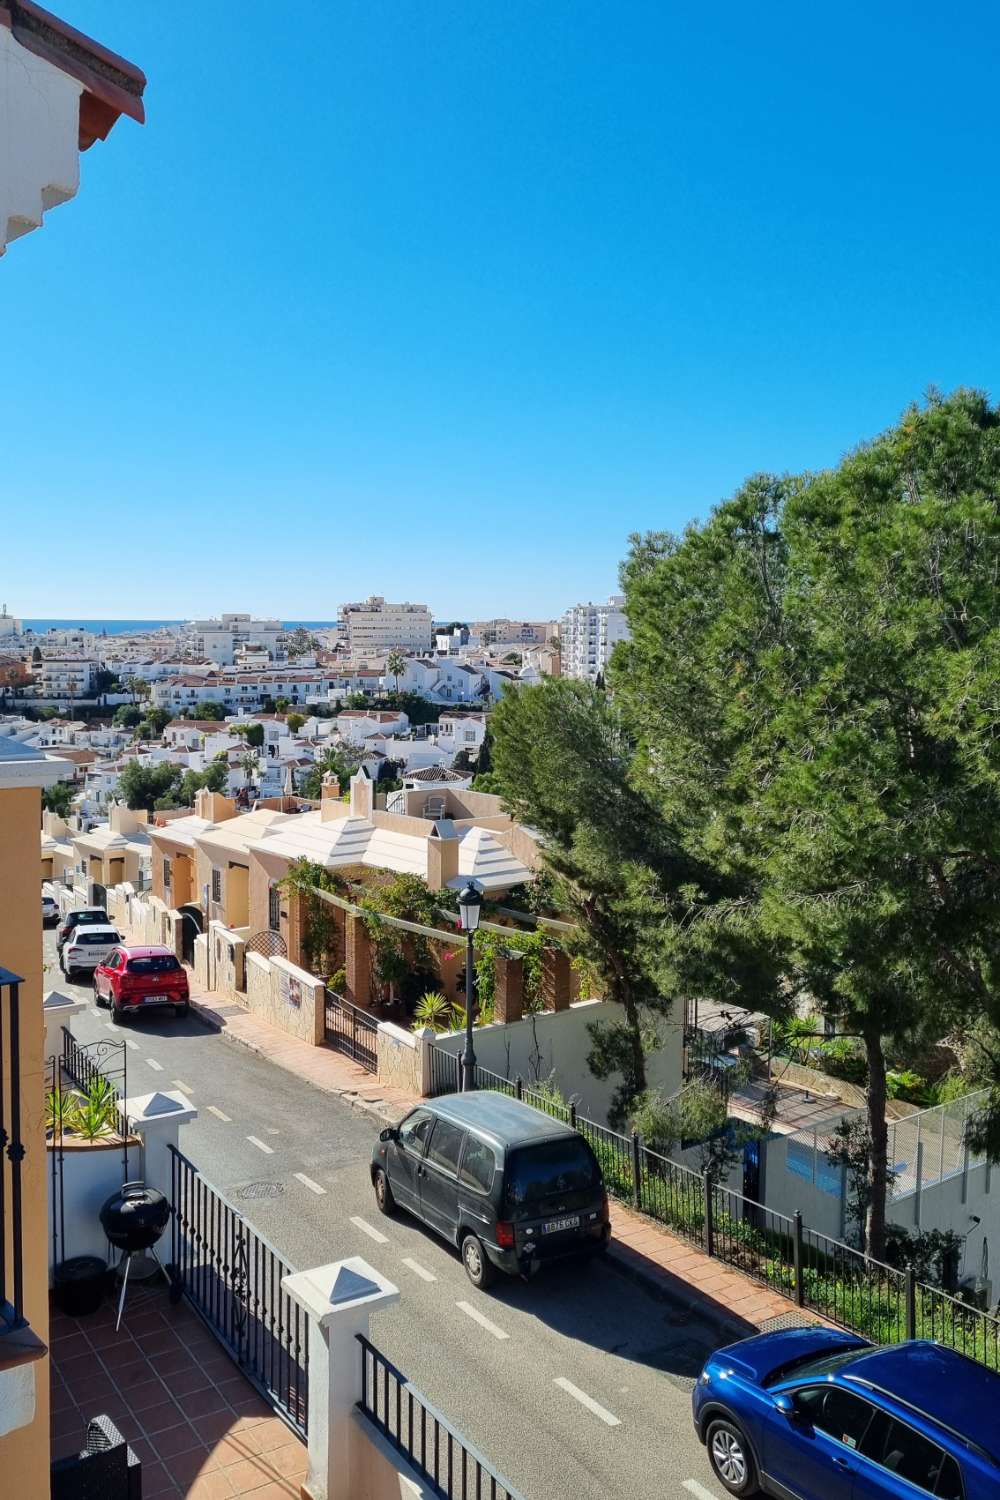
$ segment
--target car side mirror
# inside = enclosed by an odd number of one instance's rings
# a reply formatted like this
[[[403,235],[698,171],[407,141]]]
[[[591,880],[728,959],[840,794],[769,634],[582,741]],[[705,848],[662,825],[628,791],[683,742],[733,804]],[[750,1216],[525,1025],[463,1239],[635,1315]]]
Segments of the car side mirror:
[[[394,1127],[389,1127],[379,1132],[379,1141],[386,1142],[398,1140],[398,1130]]]
[[[778,1393],[772,1398],[774,1409],[790,1420],[798,1418],[799,1412],[793,1398],[788,1393]]]

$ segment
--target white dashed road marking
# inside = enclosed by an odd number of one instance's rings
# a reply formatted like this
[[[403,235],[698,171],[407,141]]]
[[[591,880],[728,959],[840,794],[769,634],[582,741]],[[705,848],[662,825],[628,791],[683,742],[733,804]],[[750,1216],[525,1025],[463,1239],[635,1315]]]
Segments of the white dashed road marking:
[[[206,1106],[208,1112],[213,1114],[218,1119],[226,1123],[231,1123],[231,1117],[226,1114],[217,1107],[213,1105]]]
[[[192,1087],[182,1079],[175,1079],[172,1082],[174,1087],[187,1094],[193,1093]]]
[[[373,1239],[376,1243],[383,1244],[388,1243],[388,1237],[375,1228],[365,1220],[358,1216],[352,1216],[350,1220],[356,1227]]]
[[[139,1044],[133,1040],[129,1039],[125,1039],[124,1045],[131,1050],[135,1051],[139,1050]]]
[[[155,1071],[163,1071],[162,1065],[154,1059],[150,1058],[145,1059],[147,1066],[148,1066]]]
[[[467,1301],[457,1301],[456,1306],[462,1311],[499,1340],[508,1340],[509,1334],[499,1327],[481,1313]]]
[[[403,1258],[403,1264],[405,1265],[423,1280],[427,1282],[435,1282],[438,1278],[415,1260],[410,1258]]]
[[[91,1014],[95,1017],[99,1019],[103,1019],[103,1014],[101,1009],[95,1006],[96,1007],[91,1007]]]
[[[257,1148],[265,1154],[274,1154],[273,1149],[257,1137],[253,1135],[249,1135],[245,1138]]]
[[[695,1479],[690,1478],[683,1481],[683,1488],[686,1490],[698,1500],[717,1500],[712,1491]]]
[[[293,1177],[317,1195],[325,1195],[326,1189],[305,1174],[300,1172],[293,1173]]]
[[[619,1419],[602,1406],[591,1397],[564,1377],[554,1379],[555,1384],[565,1391],[611,1428],[621,1425]]]

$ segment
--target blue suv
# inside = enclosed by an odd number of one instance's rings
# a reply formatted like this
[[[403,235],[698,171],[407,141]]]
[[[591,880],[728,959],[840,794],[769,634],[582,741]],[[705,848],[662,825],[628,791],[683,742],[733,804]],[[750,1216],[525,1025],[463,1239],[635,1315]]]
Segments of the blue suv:
[[[877,1347],[850,1334],[816,1326],[765,1334],[720,1349],[707,1361],[693,1392],[693,1421],[718,1481],[733,1495],[747,1497],[763,1493],[781,1500],[918,1500],[927,1494],[942,1500],[1000,1500],[1000,1375],[932,1340]]]

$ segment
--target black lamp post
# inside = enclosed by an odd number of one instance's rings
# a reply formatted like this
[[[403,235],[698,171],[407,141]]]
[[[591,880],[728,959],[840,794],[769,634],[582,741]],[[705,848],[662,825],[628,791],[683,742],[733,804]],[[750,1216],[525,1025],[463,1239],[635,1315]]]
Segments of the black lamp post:
[[[482,888],[477,881],[471,880],[459,894],[460,925],[467,938],[466,969],[466,1040],[463,1061],[463,1091],[469,1091],[475,1088],[476,1060],[473,1041],[474,983],[474,935],[479,925],[483,893]]]

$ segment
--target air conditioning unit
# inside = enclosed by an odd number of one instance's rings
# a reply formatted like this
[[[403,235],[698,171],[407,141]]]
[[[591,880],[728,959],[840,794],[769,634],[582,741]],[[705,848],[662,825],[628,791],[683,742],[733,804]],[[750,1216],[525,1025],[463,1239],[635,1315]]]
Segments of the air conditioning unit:
[[[974,1305],[981,1310],[985,1311],[991,1308],[993,1304],[992,1280],[975,1275],[964,1278],[959,1285],[959,1295],[961,1299]]]

